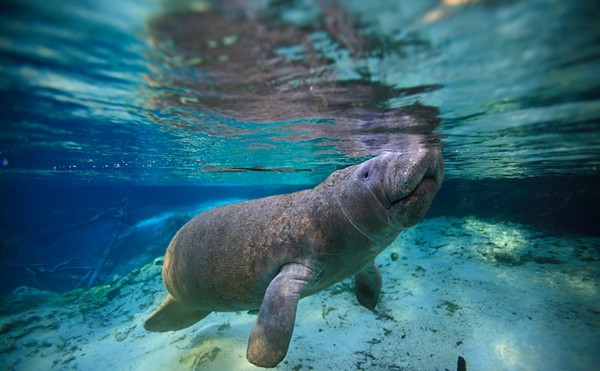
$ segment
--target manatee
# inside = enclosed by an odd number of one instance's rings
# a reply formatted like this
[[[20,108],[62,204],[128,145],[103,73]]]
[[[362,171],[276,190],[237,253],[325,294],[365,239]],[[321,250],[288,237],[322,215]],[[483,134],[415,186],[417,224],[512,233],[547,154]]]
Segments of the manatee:
[[[314,189],[221,206],[199,214],[184,225],[175,235],[169,245],[164,258],[162,276],[169,295],[145,323],[145,330],[157,332],[180,330],[196,323],[212,312],[250,310],[259,309],[247,346],[247,359],[256,366],[273,367],[285,358],[293,331],[298,301],[302,298],[316,293],[343,279],[354,276],[356,297],[362,306],[373,310],[378,302],[382,284],[381,274],[373,259],[395,239],[401,231],[419,222],[426,213],[443,179],[443,160],[438,149],[417,148],[409,151],[385,153],[359,164],[336,171]]]

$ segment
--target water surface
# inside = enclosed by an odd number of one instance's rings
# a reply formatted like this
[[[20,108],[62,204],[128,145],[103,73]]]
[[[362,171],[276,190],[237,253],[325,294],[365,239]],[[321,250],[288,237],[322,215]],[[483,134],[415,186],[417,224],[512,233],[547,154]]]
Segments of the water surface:
[[[594,1],[528,1],[394,2],[323,2],[317,7],[300,1],[244,6],[230,2],[165,5],[148,0],[126,2],[115,8],[107,2],[57,2],[51,6],[39,1],[16,1],[2,5],[0,93],[5,104],[2,121],[2,179],[23,177],[42,179],[54,178],[88,182],[115,181],[140,184],[314,184],[335,169],[387,150],[401,150],[407,137],[434,144],[443,139],[448,179],[518,178],[563,175],[598,175],[599,129],[599,11]]]

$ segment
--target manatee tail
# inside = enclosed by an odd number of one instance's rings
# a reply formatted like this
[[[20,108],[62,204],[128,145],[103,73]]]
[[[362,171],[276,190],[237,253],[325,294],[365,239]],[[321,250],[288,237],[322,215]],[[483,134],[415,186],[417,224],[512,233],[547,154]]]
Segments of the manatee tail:
[[[210,312],[200,310],[182,303],[178,302],[170,295],[168,296],[157,310],[145,321],[144,326],[145,330],[153,332],[157,332],[174,331],[186,328],[194,324],[207,316]]]

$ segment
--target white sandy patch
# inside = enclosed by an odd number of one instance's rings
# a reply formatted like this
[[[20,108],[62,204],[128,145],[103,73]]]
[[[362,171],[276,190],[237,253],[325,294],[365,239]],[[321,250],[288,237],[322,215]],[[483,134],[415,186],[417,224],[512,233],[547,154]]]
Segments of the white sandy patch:
[[[384,280],[382,297],[376,311],[370,311],[358,305],[353,293],[352,280],[347,280],[300,302],[294,335],[287,356],[277,369],[284,370],[368,369],[375,370],[455,370],[458,355],[465,357],[470,370],[593,370],[600,362],[600,312],[599,279],[600,239],[575,236],[548,236],[517,224],[487,222],[472,218],[438,218],[426,220],[406,232],[377,258]],[[144,332],[143,322],[162,300],[165,294],[160,278],[160,260],[106,286],[58,295],[31,289],[20,289],[5,302],[0,320],[0,365],[1,369],[28,370],[72,369],[81,370],[248,370],[257,369],[245,360],[246,344],[255,316],[247,313],[214,313],[186,330],[161,334]]]

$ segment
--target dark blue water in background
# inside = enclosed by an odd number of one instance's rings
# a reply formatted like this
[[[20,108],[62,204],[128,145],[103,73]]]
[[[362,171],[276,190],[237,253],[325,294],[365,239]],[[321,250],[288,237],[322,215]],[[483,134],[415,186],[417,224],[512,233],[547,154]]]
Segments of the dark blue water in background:
[[[225,1],[212,6],[203,2],[120,1],[117,7],[113,1],[12,1],[0,2],[0,177],[1,295],[23,284],[61,291],[86,286],[99,259],[117,236],[95,283],[107,282],[113,274],[124,274],[162,254],[173,233],[193,213],[224,201],[254,198],[312,187],[333,171],[388,150],[396,150],[414,138],[445,147],[446,181],[428,216],[470,215],[526,223],[549,232],[599,234],[600,140],[600,7],[597,1],[483,1],[407,1],[333,2],[273,1],[266,9]]]

